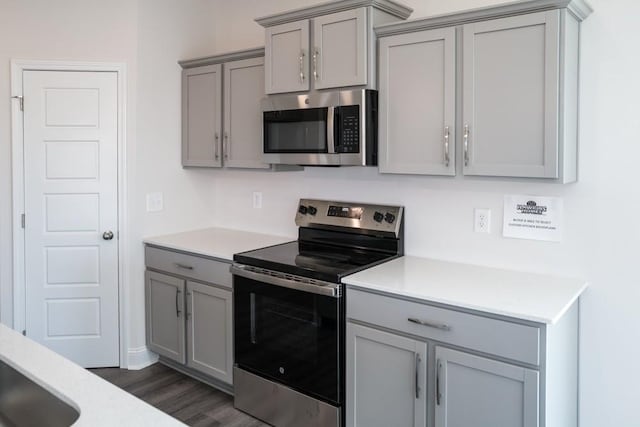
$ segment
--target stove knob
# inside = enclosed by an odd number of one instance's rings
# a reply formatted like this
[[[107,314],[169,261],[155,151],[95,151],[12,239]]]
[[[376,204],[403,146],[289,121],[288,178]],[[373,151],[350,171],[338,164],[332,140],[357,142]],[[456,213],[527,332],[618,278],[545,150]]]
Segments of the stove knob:
[[[308,213],[314,216],[315,216],[317,212],[317,208],[316,208],[313,206],[309,206],[308,209]]]
[[[306,206],[302,205],[300,205],[298,211],[301,214],[306,215],[308,210]]]
[[[384,219],[384,215],[381,213],[376,211],[373,216],[374,221],[375,221],[379,223]]]
[[[386,213],[385,217],[384,218],[386,222],[390,224],[394,222],[396,218],[395,215],[394,215],[390,213]]]

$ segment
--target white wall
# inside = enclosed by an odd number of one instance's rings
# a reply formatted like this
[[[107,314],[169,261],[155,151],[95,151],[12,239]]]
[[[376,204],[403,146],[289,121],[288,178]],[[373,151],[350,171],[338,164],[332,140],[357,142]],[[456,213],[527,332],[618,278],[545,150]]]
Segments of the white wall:
[[[632,0],[590,0],[596,12],[584,22],[582,28],[580,178],[577,184],[564,185],[501,179],[445,178],[378,175],[374,168],[308,169],[303,172],[274,174],[253,172],[221,171],[215,173],[217,224],[238,228],[294,235],[293,219],[298,197],[314,197],[402,204],[406,206],[406,250],[409,254],[530,271],[587,278],[592,284],[581,301],[580,402],[581,427],[639,425],[640,419],[637,410],[640,346],[640,275],[637,269],[640,238],[640,193],[637,189],[637,163],[640,158],[640,118],[640,82],[638,78],[640,31],[635,21],[640,12],[640,5]],[[501,238],[502,196],[511,193],[559,196],[565,201],[565,233],[562,243],[536,242]],[[216,49],[220,51],[260,45],[264,34],[252,18],[317,2],[309,1],[217,0]],[[413,18],[495,3],[488,0],[403,0],[416,9]],[[492,233],[486,236],[472,231],[474,206],[492,209]],[[251,206],[252,191],[263,191],[263,210],[254,210]]]

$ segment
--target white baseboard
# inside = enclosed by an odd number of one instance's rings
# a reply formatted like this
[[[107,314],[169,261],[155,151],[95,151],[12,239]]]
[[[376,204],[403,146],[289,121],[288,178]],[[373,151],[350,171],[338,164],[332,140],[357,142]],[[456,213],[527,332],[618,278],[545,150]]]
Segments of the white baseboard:
[[[143,347],[130,348],[127,353],[127,367],[122,367],[130,370],[139,370],[156,363],[158,359],[158,355],[150,351],[146,346],[141,346]]]

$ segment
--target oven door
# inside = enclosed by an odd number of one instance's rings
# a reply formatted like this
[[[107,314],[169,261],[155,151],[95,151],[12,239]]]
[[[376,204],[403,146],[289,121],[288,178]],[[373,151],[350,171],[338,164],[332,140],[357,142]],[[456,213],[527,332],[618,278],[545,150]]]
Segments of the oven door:
[[[342,298],[323,295],[267,283],[233,274],[234,296],[234,319],[235,363],[241,368],[288,386],[301,392],[336,405],[341,405],[342,358],[341,349],[343,310]]]

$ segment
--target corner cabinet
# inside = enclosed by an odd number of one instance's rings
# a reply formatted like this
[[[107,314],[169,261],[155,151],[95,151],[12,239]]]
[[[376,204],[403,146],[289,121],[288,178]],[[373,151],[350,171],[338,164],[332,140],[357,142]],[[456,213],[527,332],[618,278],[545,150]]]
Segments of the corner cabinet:
[[[347,311],[346,356],[346,425],[350,427],[423,426],[432,427],[493,427],[498,426],[521,427],[577,427],[578,375],[578,306],[574,303],[557,323],[550,325],[462,309],[348,286],[346,292]]]
[[[225,391],[231,391],[233,382],[232,278],[229,270],[230,262],[211,259],[152,246],[147,246],[145,250],[145,261],[147,267],[145,293],[147,346],[159,355],[161,362],[198,378]]]
[[[580,24],[591,12],[590,7],[581,0],[552,0],[542,5],[537,0],[526,0],[517,4],[501,5],[402,23],[393,23],[375,28],[379,38],[380,134],[380,171],[384,173],[439,175],[456,175],[456,166],[465,175],[548,179],[553,182],[567,183],[577,181],[579,39]]]
[[[362,1],[347,0],[339,2],[331,2],[257,19],[258,23],[265,27],[265,92],[269,94],[306,91],[358,86],[370,88],[376,88],[376,41],[372,26],[407,18],[413,10],[398,3],[386,0]]]
[[[260,102],[264,95],[264,49],[256,49],[205,58],[179,62],[183,68],[182,77],[182,164],[186,167],[217,167],[267,169],[271,166],[262,162],[262,124]]]

